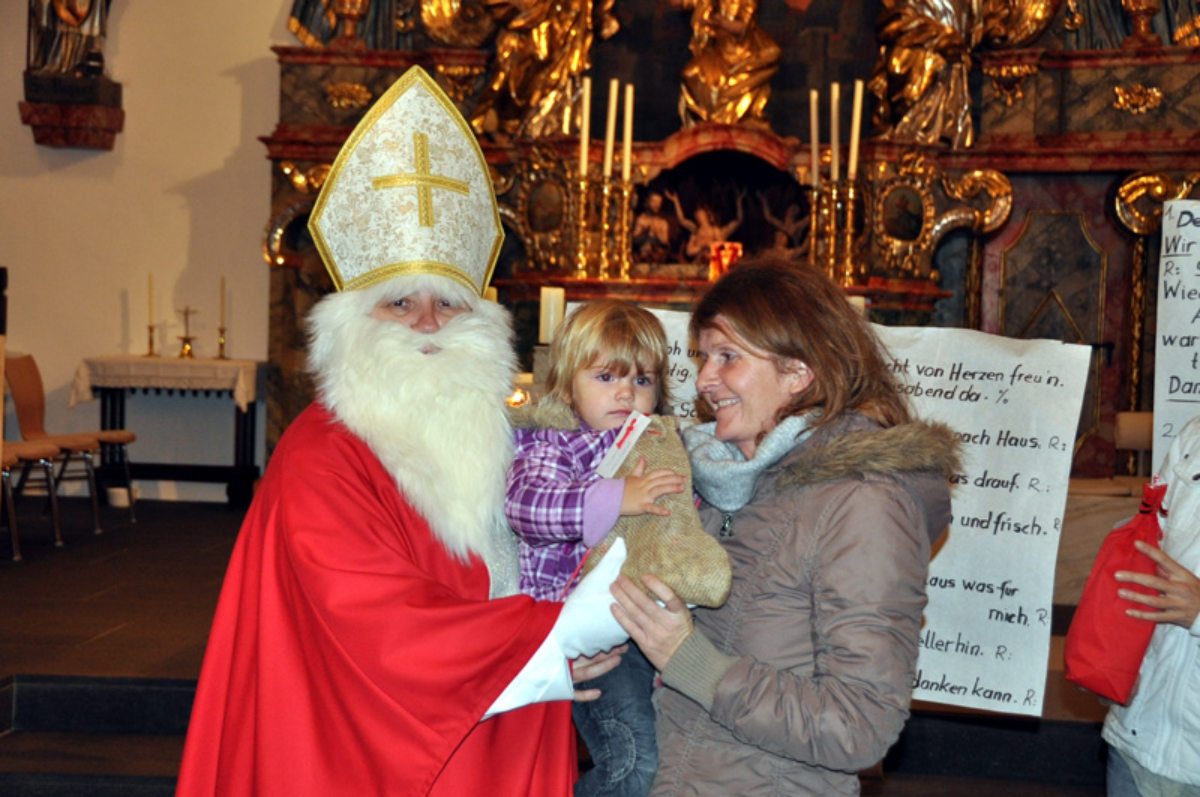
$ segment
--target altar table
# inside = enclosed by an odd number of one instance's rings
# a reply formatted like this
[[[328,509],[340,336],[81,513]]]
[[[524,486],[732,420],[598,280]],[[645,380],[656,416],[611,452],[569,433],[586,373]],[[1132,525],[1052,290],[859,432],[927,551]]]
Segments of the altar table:
[[[255,463],[257,389],[262,363],[251,360],[227,359],[151,357],[134,355],[111,355],[85,358],[77,368],[68,400],[69,406],[92,399],[98,393],[101,404],[101,429],[125,428],[125,391],[192,394],[229,394],[235,402],[233,464],[221,466],[178,463],[129,463],[132,478],[225,483],[230,503],[236,506],[248,506],[259,471]],[[123,481],[117,451],[105,446],[101,453],[100,476],[105,483]]]

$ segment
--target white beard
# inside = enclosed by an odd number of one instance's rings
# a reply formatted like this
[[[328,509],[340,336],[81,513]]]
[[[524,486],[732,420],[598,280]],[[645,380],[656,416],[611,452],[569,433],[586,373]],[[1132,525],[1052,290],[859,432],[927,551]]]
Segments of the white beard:
[[[367,444],[391,475],[408,501],[422,514],[447,550],[463,561],[477,554],[490,568],[492,597],[517,592],[517,545],[503,515],[506,474],[513,455],[512,435],[504,400],[512,391],[515,360],[511,345],[511,325],[507,311],[496,304],[469,297],[474,311],[459,314],[432,335],[414,331],[398,323],[373,319],[367,314],[386,295],[390,282],[376,288],[327,296],[311,312],[310,366],[316,375],[320,399],[332,413]],[[421,353],[432,344],[440,349],[432,354]],[[442,290],[448,281],[434,277]]]

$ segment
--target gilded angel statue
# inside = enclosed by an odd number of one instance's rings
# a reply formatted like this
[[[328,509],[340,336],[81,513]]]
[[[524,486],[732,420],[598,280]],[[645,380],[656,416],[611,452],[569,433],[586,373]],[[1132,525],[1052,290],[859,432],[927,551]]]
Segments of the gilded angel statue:
[[[597,30],[602,40],[611,37],[620,26],[612,11],[615,0],[577,0],[568,4],[556,0],[482,0],[504,27],[495,39],[496,52],[494,70],[479,100],[471,121],[476,132],[539,138],[562,131],[564,115],[575,115],[574,101],[581,75],[590,67],[591,47]]]
[[[880,55],[869,87],[879,101],[875,119],[886,139],[923,144],[947,143],[954,149],[969,148],[974,140],[968,81],[972,53],[981,46],[1020,47],[1036,39],[1049,25],[1057,9],[1057,0],[1031,0],[1019,4],[1006,0],[884,0],[877,27]]]
[[[770,95],[770,81],[777,70],[781,52],[779,46],[756,22],[757,0],[673,0],[673,5],[691,11],[692,38],[689,47],[692,57],[683,70],[679,112],[684,125],[688,126],[701,121],[729,124],[744,122],[766,126],[764,110]]]

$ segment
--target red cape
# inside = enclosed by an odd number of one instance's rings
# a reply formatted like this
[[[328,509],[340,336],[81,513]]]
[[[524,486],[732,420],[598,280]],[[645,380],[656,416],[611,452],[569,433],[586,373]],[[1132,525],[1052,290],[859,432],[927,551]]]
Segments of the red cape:
[[[245,520],[230,563],[212,627],[190,723],[177,791],[178,795],[440,795],[493,797],[570,794],[577,771],[569,702],[534,705],[480,723],[481,716],[544,640],[562,607],[521,596],[489,601],[487,568],[476,558],[467,564],[447,553],[426,522],[405,500],[375,455],[321,406],[314,403],[283,434]]]

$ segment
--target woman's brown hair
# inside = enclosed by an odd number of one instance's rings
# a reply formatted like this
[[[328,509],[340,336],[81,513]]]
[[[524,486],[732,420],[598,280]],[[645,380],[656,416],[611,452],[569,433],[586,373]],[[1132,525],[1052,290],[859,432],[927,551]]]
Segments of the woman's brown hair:
[[[813,382],[781,409],[777,420],[816,409],[821,411],[813,424],[824,425],[847,411],[857,411],[889,427],[911,420],[910,410],[897,385],[880,344],[865,318],[850,304],[840,288],[823,273],[804,264],[792,264],[780,258],[767,256],[738,264],[710,288],[696,306],[689,326],[694,338],[704,329],[717,329],[775,359],[778,367],[791,358],[802,362],[813,372]]]

